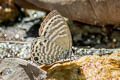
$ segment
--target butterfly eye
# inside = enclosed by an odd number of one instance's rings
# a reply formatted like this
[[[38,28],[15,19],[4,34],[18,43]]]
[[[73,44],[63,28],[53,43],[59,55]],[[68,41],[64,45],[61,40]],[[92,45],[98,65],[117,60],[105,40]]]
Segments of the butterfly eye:
[[[76,52],[75,49],[72,49],[72,52],[75,53]]]

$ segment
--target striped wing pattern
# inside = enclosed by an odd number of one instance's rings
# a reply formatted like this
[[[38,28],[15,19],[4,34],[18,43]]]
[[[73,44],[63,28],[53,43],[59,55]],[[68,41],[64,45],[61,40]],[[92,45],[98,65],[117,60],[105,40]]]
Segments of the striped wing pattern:
[[[34,60],[36,62],[40,64],[50,64],[57,61],[68,58],[68,55],[69,57],[72,50],[72,41],[71,34],[69,28],[69,27],[63,17],[55,10],[53,10],[53,11],[49,13],[47,17],[46,17],[42,23],[40,28],[39,31],[39,36],[41,37],[38,37],[33,41],[32,46],[32,60]]]

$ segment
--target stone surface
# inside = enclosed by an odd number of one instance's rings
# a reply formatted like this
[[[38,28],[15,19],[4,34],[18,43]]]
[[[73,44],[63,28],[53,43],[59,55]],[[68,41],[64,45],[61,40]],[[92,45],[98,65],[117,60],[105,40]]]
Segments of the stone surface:
[[[14,6],[13,0],[0,0],[0,23],[4,21],[14,21],[17,16],[18,16],[19,12],[15,5]]]
[[[69,61],[57,62],[50,65],[44,65],[40,67],[45,70],[46,72],[47,70],[47,80],[120,80],[120,52],[116,52],[118,53],[113,53],[110,55],[101,56],[95,55],[81,57],[81,58],[77,60]]]
[[[42,10],[52,11],[53,10],[57,10],[64,16],[76,21],[80,21],[81,22],[95,25],[96,24],[102,25],[111,24],[119,24],[120,22],[120,16],[119,18],[120,10],[120,1],[118,0],[51,0],[53,1],[49,0],[15,0],[15,3],[20,6],[27,8],[37,9]]]
[[[40,69],[34,64],[32,64],[24,60],[17,58],[5,58],[7,59],[0,60],[0,80],[44,80],[46,77],[46,72]]]

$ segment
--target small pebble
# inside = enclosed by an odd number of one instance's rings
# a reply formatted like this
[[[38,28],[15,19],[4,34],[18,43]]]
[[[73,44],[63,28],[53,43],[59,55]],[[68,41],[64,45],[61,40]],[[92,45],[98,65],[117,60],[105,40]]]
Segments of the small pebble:
[[[15,36],[16,39],[19,39],[20,37],[17,33]]]
[[[114,38],[113,41],[114,42],[118,41]]]

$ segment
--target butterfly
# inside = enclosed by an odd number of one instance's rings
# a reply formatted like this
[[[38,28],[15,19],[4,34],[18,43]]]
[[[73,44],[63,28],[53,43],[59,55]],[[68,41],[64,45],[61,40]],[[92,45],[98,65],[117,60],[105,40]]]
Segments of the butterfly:
[[[39,36],[41,37],[38,37],[33,40],[31,49],[32,51],[31,50],[32,56],[32,60],[40,64],[50,64],[57,61],[66,59],[66,58],[70,57],[70,56],[72,52],[72,39],[70,30],[68,25],[63,16],[61,16],[59,12],[55,10],[51,11],[53,12],[50,12],[41,24],[39,31]]]

